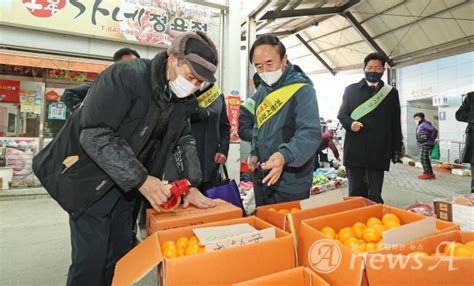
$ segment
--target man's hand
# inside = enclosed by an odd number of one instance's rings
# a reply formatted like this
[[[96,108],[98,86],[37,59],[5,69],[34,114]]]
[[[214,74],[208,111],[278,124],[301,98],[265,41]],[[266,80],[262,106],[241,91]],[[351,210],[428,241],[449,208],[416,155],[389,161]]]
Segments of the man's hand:
[[[271,170],[267,176],[263,179],[262,183],[267,185],[270,186],[278,182],[278,180],[279,180],[285,164],[285,160],[283,156],[280,152],[275,152],[269,159],[267,162],[261,164],[262,169],[265,170]]]
[[[227,159],[227,157],[223,154],[218,152],[218,153],[215,154],[215,158],[214,160],[216,164],[224,165],[226,163]]]
[[[170,185],[165,185],[157,178],[149,175],[143,185],[139,188],[139,192],[148,200],[155,211],[160,211],[158,206],[168,201],[171,196]]]
[[[203,209],[212,208],[216,206],[216,203],[210,199],[206,197],[196,188],[190,188],[189,192],[184,196],[183,208],[186,208],[191,204],[199,208]]]
[[[256,156],[251,156],[248,160],[248,165],[251,171],[254,172],[255,170],[258,166],[258,162],[259,158]]]
[[[361,128],[363,128],[364,127],[362,123],[357,121],[354,121],[351,126],[351,130],[354,132],[359,132]]]

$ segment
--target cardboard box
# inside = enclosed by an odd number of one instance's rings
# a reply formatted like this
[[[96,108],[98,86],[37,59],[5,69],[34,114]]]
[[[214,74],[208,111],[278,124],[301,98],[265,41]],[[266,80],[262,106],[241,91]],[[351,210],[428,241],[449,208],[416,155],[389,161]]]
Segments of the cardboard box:
[[[327,194],[323,194],[310,198],[315,199],[319,202],[314,208],[307,209],[303,209],[299,212],[287,215],[272,211],[269,211],[270,208],[281,209],[301,208],[300,201],[295,201],[258,207],[255,214],[260,218],[279,228],[297,235],[299,232],[301,222],[306,219],[317,217],[363,207],[375,204],[375,203],[367,199],[360,197],[354,197],[344,198],[338,201],[326,200],[322,200],[323,196]]]
[[[461,230],[466,231],[474,231],[474,206],[470,205],[469,199],[461,197],[454,200],[455,201],[450,201],[446,199],[434,199],[434,208],[436,216],[440,219],[453,222],[459,225]]]
[[[272,240],[244,246],[171,259],[163,258],[161,251],[161,243],[170,240],[175,241],[180,237],[189,237],[193,235],[193,229],[203,227],[230,225],[242,223],[247,223],[260,230],[274,227],[268,223],[256,217],[243,218],[223,221],[196,226],[192,226],[155,232],[118,261],[115,270],[113,285],[130,285],[138,281],[159,264],[160,285],[164,286],[183,285],[203,286],[212,285],[229,285],[281,271],[295,267],[295,254],[291,235],[275,227],[276,238]]]
[[[219,199],[214,200],[217,204],[215,208],[201,209],[191,206],[185,209],[179,208],[173,212],[167,212],[159,213],[152,209],[147,209],[147,217],[146,221],[147,225],[147,233],[150,235],[159,230],[163,230],[182,227],[186,226],[197,225],[242,217],[242,210],[239,208],[229,203]]]
[[[399,247],[380,251],[376,253],[372,253],[367,256],[366,270],[368,279],[371,285],[455,285],[459,286],[464,285],[474,285],[474,257],[470,258],[459,258],[448,256],[443,258],[431,257],[419,257],[417,260],[406,255],[413,251],[424,251],[430,254],[435,253],[439,244],[445,241],[454,241],[464,243],[474,240],[474,232],[466,232],[455,231],[440,234],[402,245]],[[381,258],[382,254],[386,257]]]
[[[365,222],[370,217],[375,217],[380,218],[387,213],[392,213],[398,216],[403,226],[383,232],[383,237],[384,243],[394,244],[417,240],[423,237],[435,234],[438,232],[445,232],[459,229],[459,227],[453,223],[426,217],[422,215],[396,208],[383,205],[374,205],[363,208],[356,209],[316,218],[303,221],[298,239],[298,258],[301,265],[308,267],[317,273],[331,285],[360,285],[364,283],[365,272],[363,266],[363,257],[338,241],[330,239],[321,233],[319,230],[326,226],[331,226],[337,231],[344,227],[351,226],[357,222]]]
[[[266,276],[243,282],[232,285],[235,286],[273,286],[278,285],[309,286],[328,286],[330,285],[319,276],[315,273],[307,268],[303,267],[299,267],[293,269],[284,271]]]

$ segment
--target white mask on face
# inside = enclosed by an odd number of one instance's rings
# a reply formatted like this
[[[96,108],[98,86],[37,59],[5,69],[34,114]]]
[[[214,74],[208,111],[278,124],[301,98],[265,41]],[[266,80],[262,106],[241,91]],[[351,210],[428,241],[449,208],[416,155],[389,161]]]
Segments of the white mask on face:
[[[169,83],[170,88],[175,95],[180,99],[185,98],[189,96],[199,89],[192,83],[179,74],[178,69],[178,64],[176,59],[176,70],[177,78],[173,81],[170,80]]]
[[[263,81],[268,85],[270,86],[277,82],[281,77],[283,73],[281,69],[281,68],[274,71],[258,73],[258,74]]]

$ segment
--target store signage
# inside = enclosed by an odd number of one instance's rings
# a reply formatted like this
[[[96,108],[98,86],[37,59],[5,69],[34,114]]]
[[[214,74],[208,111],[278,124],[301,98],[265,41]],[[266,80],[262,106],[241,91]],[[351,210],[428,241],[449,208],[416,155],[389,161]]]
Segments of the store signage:
[[[50,90],[50,91],[46,93],[46,97],[47,101],[58,101],[59,97],[59,95],[56,91],[52,90]]]
[[[411,92],[411,98],[424,98],[429,97],[431,96],[433,92],[433,87],[431,86],[430,86],[422,88],[414,89]]]
[[[52,119],[65,120],[66,118],[67,109],[65,105],[61,102],[55,102],[48,105],[48,119]]]
[[[20,82],[21,81],[4,80],[0,80],[0,102],[6,102],[17,103],[19,102]]]
[[[435,107],[448,106],[448,98],[445,96],[436,96],[432,98],[433,106]]]
[[[208,34],[212,32],[211,16],[218,16],[216,10],[199,5],[188,3],[178,0],[119,0],[113,1],[91,0],[18,0],[16,1],[9,1],[1,7],[2,17],[0,24],[14,25],[71,34],[78,34],[89,37],[110,39],[122,41],[128,41],[168,46],[176,36],[183,32],[200,30]]]
[[[227,96],[226,98],[227,110],[228,118],[230,125],[230,142],[239,142],[239,138],[238,133],[239,126],[240,106],[240,97],[238,96]]]

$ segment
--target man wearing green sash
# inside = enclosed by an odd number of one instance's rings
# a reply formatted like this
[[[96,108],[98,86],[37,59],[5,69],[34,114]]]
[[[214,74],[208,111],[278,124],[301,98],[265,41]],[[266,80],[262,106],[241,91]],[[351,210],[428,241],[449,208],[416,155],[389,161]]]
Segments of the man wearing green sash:
[[[339,111],[338,118],[346,131],[344,146],[344,164],[346,168],[349,181],[349,195],[354,196],[361,196],[366,197],[378,203],[384,203],[381,195],[384,176],[384,171],[389,171],[390,161],[394,163],[400,162],[402,142],[400,115],[400,105],[398,91],[382,81],[381,79],[385,70],[385,57],[378,53],[372,53],[365,58],[364,63],[365,78],[359,82],[346,87],[343,97],[343,101]]]
[[[254,188],[257,207],[258,206],[308,198],[312,181],[313,157],[321,141],[321,134],[317,101],[315,91],[311,81],[299,67],[288,62],[285,47],[276,36],[266,35],[256,39],[251,49],[249,58],[262,81],[256,93],[255,112],[255,126],[253,132],[251,156],[249,162],[250,167],[254,172]]]

